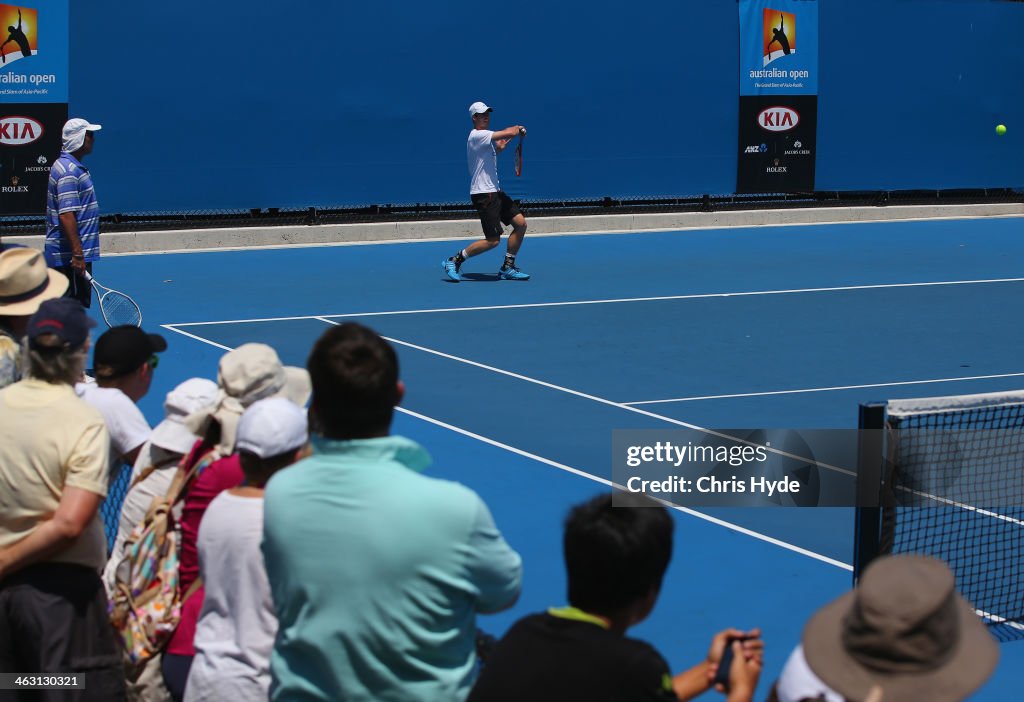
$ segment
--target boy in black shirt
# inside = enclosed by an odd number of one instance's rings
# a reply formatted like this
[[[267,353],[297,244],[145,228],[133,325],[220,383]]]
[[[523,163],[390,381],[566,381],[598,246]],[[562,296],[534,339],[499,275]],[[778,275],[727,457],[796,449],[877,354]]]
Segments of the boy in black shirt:
[[[574,508],[566,521],[564,544],[570,607],[549,609],[546,613],[527,616],[514,624],[489,657],[469,698],[469,702],[604,700],[617,702],[690,700],[711,687],[726,646],[731,644],[734,656],[729,673],[728,702],[747,702],[752,699],[762,664],[763,643],[757,629],[745,632],[732,628],[714,635],[705,661],[673,677],[664,659],[650,644],[624,636],[628,628],[645,619],[654,607],[671,556],[673,523],[666,509],[639,495],[619,494],[614,500],[610,492]]]

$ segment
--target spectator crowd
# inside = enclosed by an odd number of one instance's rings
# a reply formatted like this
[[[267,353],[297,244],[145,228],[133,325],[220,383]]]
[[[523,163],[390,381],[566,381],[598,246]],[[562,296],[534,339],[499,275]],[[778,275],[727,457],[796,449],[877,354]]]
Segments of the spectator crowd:
[[[163,419],[152,429],[136,404],[148,393],[167,340],[134,327],[114,327],[98,335],[79,299],[65,296],[73,278],[50,270],[36,250],[10,247],[0,255],[0,672],[82,676],[85,689],[0,691],[0,699],[181,701],[340,700],[690,700],[712,689],[731,702],[755,700],[765,646],[760,628],[687,633],[708,640],[706,656],[678,673],[654,647],[628,634],[654,610],[673,551],[674,521],[664,507],[642,496],[601,494],[570,509],[561,541],[568,584],[565,605],[521,617],[495,645],[483,647],[477,618],[514,607],[522,587],[523,560],[506,541],[483,500],[465,485],[430,477],[427,449],[391,432],[393,414],[405,391],[394,347],[372,330],[352,322],[330,328],[313,344],[305,368],[285,366],[271,346],[249,342],[222,355],[216,379],[184,378],[165,397]],[[998,648],[956,586],[946,564],[925,556],[890,556],[875,561],[856,588],[814,614],[764,699],[881,701],[964,700],[995,670]],[[110,549],[99,512],[112,480],[126,463],[132,468]]]

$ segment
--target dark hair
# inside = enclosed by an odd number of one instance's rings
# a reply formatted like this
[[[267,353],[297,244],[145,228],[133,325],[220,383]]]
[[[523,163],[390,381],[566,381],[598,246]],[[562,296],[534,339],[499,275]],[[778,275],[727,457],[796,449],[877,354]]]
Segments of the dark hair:
[[[574,507],[566,520],[563,544],[568,578],[568,598],[570,605],[591,613],[611,614],[645,597],[653,590],[659,589],[671,558],[673,537],[673,522],[666,509],[645,496],[629,493],[607,493]]]
[[[328,438],[339,439],[366,438],[386,434],[391,424],[394,408],[400,399],[398,393],[398,360],[394,349],[373,330],[357,323],[350,322],[329,329],[316,342],[307,362],[312,384],[312,414],[315,420],[314,429]]]
[[[264,487],[271,477],[277,472],[296,462],[296,456],[298,449],[293,450],[267,458],[262,458],[251,452],[243,449],[238,451],[240,464],[244,475],[246,484],[255,487]]]

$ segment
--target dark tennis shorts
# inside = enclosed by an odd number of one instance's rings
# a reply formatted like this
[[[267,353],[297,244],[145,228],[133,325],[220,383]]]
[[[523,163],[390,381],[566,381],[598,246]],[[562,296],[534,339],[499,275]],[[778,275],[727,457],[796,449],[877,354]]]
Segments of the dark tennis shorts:
[[[522,213],[513,200],[503,190],[491,193],[471,194],[472,202],[479,214],[484,234],[487,239],[499,239],[503,231],[503,225],[510,225],[514,217]]]
[[[92,291],[92,286],[79,272],[69,265],[54,268],[69,279],[69,286],[63,297],[75,298],[87,309],[91,307]],[[86,269],[91,275],[92,271],[92,262],[86,263]]]

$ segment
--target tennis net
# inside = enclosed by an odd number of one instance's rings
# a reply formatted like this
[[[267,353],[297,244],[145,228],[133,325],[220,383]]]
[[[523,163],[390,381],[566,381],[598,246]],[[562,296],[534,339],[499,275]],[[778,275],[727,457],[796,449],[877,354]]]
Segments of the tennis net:
[[[854,575],[856,579],[875,556],[891,553],[922,553],[946,560],[956,575],[958,589],[971,602],[999,640],[1024,639],[1024,391],[891,401],[882,405],[861,405],[861,430],[881,429],[860,442],[857,529]]]

